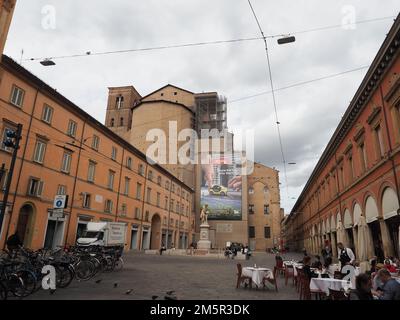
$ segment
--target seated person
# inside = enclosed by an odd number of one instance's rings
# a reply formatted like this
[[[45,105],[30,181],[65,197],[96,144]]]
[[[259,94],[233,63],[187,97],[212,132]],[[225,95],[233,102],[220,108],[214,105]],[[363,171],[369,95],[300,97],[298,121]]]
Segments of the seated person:
[[[371,267],[370,270],[370,274],[375,273],[377,270],[376,265],[377,267],[377,262],[376,258],[375,258],[371,260],[370,263]]]
[[[318,277],[319,276],[312,271],[310,266],[311,262],[311,257],[307,256],[303,258],[303,262],[304,266],[303,265],[303,270],[305,277],[309,280],[314,277]]]
[[[373,300],[373,296],[371,291],[372,289],[372,284],[370,276],[364,273],[357,276],[355,282],[356,289],[351,291],[349,296],[350,300]]]
[[[322,269],[320,268],[322,268],[322,264],[320,260],[320,256],[318,255],[315,256],[316,260],[312,263],[311,267],[314,268]]]
[[[396,267],[393,265],[389,259],[385,259],[384,264],[384,268],[385,268],[391,273],[397,273]]]
[[[335,272],[336,270],[337,272],[337,268],[333,263],[333,261],[331,257],[327,257],[325,261],[324,267],[327,271],[329,275],[333,277]]]
[[[400,300],[400,283],[399,283],[393,278],[391,276],[390,272],[385,268],[378,270],[377,276],[382,283],[383,283],[382,290],[376,291],[372,291],[373,294],[377,296],[379,300]]]

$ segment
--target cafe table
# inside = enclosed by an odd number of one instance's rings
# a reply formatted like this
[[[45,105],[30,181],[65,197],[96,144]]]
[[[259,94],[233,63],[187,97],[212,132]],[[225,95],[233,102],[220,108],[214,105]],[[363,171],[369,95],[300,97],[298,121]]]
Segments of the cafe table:
[[[257,267],[244,267],[242,270],[242,275],[246,277],[250,277],[251,278],[253,283],[258,287],[262,285],[264,277],[265,278],[272,279],[274,278],[272,270],[267,268]]]
[[[335,290],[338,291],[343,290],[347,291],[349,289],[354,289],[354,284],[351,282],[346,281],[348,280],[343,280],[331,278],[323,278],[317,277],[319,278],[311,278],[310,283],[310,291],[315,292],[324,292],[328,297],[329,295],[329,289]]]

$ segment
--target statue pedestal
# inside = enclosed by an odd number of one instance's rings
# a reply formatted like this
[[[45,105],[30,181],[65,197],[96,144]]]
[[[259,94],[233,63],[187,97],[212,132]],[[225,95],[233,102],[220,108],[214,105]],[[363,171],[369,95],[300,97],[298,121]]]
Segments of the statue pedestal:
[[[197,243],[197,249],[205,250],[209,250],[211,247],[211,242],[209,239],[209,229],[210,227],[207,222],[200,224],[200,239]]]

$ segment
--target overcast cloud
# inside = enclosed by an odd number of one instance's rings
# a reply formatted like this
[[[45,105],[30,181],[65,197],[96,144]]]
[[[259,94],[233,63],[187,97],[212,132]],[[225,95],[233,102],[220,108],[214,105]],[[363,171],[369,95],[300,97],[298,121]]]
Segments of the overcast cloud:
[[[196,47],[55,60],[57,66],[44,68],[38,62],[24,60],[33,57],[48,57],[89,52],[96,52],[259,36],[258,30],[246,0],[125,0],[47,1],[18,0],[5,52],[19,62],[24,49],[23,65],[100,121],[104,122],[108,86],[133,85],[143,96],[169,82],[194,92],[217,91],[228,98],[228,124],[231,130],[256,129],[256,161],[280,169],[282,207],[289,212],[299,194],[366,72],[366,69],[334,78],[276,92],[278,110],[286,161],[298,163],[287,168],[288,192],[286,188],[271,96],[268,94],[230,104],[229,101],[270,90],[266,75],[265,53],[262,41]],[[354,30],[336,29],[298,34],[294,43],[279,47],[274,39],[268,40],[275,88],[371,64],[393,21],[389,19],[356,25]],[[344,17],[342,10],[348,6],[354,6],[356,21],[397,15],[400,8],[399,0],[354,0],[350,1],[328,0],[304,0],[300,1],[286,0],[275,1],[253,0],[253,4],[266,35],[283,34],[320,27],[341,24]],[[56,15],[56,29],[42,28],[43,17],[42,10],[45,5],[53,5]]]

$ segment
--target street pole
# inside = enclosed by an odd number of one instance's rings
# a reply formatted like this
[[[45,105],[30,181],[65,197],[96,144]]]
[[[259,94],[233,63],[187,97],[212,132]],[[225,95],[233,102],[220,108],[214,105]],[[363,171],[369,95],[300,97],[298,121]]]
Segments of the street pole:
[[[10,166],[9,173],[7,177],[6,187],[4,192],[2,206],[1,204],[0,211],[0,230],[2,229],[3,219],[4,221],[5,212],[8,200],[12,178],[16,160],[19,147],[19,143],[21,139],[22,129],[22,124],[18,124],[16,132],[14,137],[15,141],[12,147],[14,149],[13,151],[12,158]],[[6,242],[6,238],[4,244],[4,246]]]

